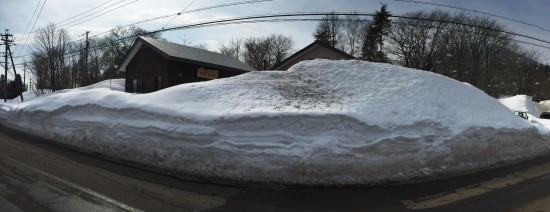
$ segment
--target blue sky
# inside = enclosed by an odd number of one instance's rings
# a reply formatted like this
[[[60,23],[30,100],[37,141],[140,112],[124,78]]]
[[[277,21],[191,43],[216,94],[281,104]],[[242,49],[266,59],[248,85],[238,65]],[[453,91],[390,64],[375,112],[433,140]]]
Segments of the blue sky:
[[[106,2],[104,6],[90,12],[91,13],[107,6],[120,2],[113,7],[129,4],[92,20],[67,28],[70,35],[74,40],[82,39],[85,31],[90,31],[90,36],[107,31],[118,25],[125,25],[146,19],[179,12],[189,4],[188,10],[235,2],[246,1],[241,0],[141,0],[131,3],[135,0],[104,0],[100,1],[78,0],[41,0],[41,4],[46,1],[42,12],[36,23],[35,30],[50,23],[57,23]],[[180,15],[171,22],[167,27],[201,22],[211,20],[252,15],[299,12],[327,12],[331,11],[344,12],[354,11],[371,13],[380,8],[380,3],[385,3],[393,14],[401,14],[413,11],[439,9],[453,11],[457,10],[428,5],[389,0],[274,0],[263,2],[227,7]],[[251,36],[261,36],[276,33],[288,35],[294,39],[296,51],[313,41],[312,33],[317,23],[313,22],[285,22],[279,23],[245,24],[210,27],[164,32],[162,36],[173,42],[181,43],[185,40],[191,44],[206,43],[210,50],[216,50],[220,41],[224,42],[233,38],[245,38]],[[473,9],[519,20],[550,29],[550,0],[463,0],[459,1],[447,0],[436,1],[432,0],[421,0],[442,4]],[[0,30],[9,29],[11,33],[16,35],[16,43],[20,45],[13,50],[15,55],[26,54],[23,35],[39,0],[0,0]],[[507,25],[513,31],[550,41],[550,32],[501,19],[496,20]],[[172,17],[137,25],[147,30],[156,30],[162,28]],[[543,52],[542,61],[550,64],[550,50],[536,47],[527,46]],[[33,40],[29,38],[25,43],[32,44]],[[540,42],[530,41],[546,46],[550,45]],[[22,58],[18,58],[16,63],[22,62]],[[26,31],[30,31],[31,25]]]

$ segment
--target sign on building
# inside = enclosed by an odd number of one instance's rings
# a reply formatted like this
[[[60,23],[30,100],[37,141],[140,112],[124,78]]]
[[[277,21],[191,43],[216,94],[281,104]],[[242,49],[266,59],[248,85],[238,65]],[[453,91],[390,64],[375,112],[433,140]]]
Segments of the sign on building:
[[[206,69],[203,67],[197,69],[197,77],[205,78],[210,79],[218,79],[218,70],[212,70]]]

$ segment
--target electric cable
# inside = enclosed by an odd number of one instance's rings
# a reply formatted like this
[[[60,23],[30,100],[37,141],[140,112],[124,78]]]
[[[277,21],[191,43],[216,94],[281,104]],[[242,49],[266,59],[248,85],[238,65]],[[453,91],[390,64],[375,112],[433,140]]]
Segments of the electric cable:
[[[499,15],[481,11],[477,10],[459,7],[448,5],[437,3],[427,2],[423,1],[409,0],[393,0],[395,1],[413,3],[429,5],[443,7],[449,8],[477,13],[498,18],[507,20],[526,25],[538,28],[545,31],[550,32],[550,30],[540,26],[515,19]]]
[[[185,7],[167,23],[161,28],[164,28],[169,24],[177,17],[183,12],[197,0],[193,0]]]
[[[278,17],[317,16],[323,16],[329,13],[309,13],[292,13],[274,14],[251,16],[223,19],[216,20],[178,26],[165,29],[161,29],[137,35],[130,36],[111,41],[106,43],[91,47],[90,49],[100,48],[104,46],[120,42],[140,36],[161,32],[177,30],[195,28],[213,26],[233,24],[268,22],[298,21],[316,21],[320,20],[311,18],[307,19],[303,18],[303,19],[281,19]],[[508,34],[550,44],[550,41],[542,40],[542,39],[509,31],[496,29],[488,27],[469,24],[446,20],[440,20],[415,17],[411,17],[396,15],[392,15],[391,18],[400,18],[416,20],[431,21],[461,25],[476,28]],[[374,16],[370,13],[335,13],[338,15],[349,15],[370,16]],[[544,48],[550,48],[539,44],[535,44],[527,41],[522,41],[515,39],[515,41]],[[69,54],[73,54],[80,51],[66,53]],[[273,19],[263,20],[267,18],[275,18]]]

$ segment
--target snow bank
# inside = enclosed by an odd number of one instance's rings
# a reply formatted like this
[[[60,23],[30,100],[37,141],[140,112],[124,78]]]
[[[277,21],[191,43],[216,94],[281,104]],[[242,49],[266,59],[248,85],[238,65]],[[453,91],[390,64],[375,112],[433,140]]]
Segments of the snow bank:
[[[111,80],[106,80],[87,86],[76,89],[79,90],[87,90],[101,88],[106,88],[110,89],[114,91],[125,91],[125,79],[113,79]],[[51,90],[45,89],[47,90],[41,90],[33,91],[31,90],[23,92],[24,101],[30,101],[40,97],[44,97],[54,94],[64,93],[75,89],[66,89],[62,90],[52,93]],[[15,98],[8,100],[8,105],[12,105],[22,103],[19,96]]]
[[[544,100],[546,101],[542,101],[537,104],[538,107],[540,108],[541,112],[550,112],[550,100]]]
[[[548,144],[543,140],[547,137],[532,124],[518,117],[497,101],[476,88],[437,74],[390,65],[355,61],[312,60],[295,65],[287,72],[268,71],[247,73],[236,77],[182,85],[147,94],[132,94],[104,89],[75,89],[20,104],[2,111],[3,122],[16,120],[15,127],[86,151],[98,153],[120,160],[158,167],[176,175],[190,175],[212,180],[269,184],[332,186],[345,185],[370,185],[388,182],[402,182],[460,173],[537,155],[548,151]]]
[[[522,112],[526,112],[536,117],[540,117],[541,111],[537,104],[532,101],[531,97],[530,97],[526,95],[517,95],[515,96],[498,99],[499,103],[500,102],[511,110],[513,111]]]
[[[78,89],[83,90],[85,90],[101,88],[107,88],[114,91],[124,91],[125,89],[125,79],[109,79],[91,85],[80,88]]]
[[[533,102],[529,96],[525,95],[518,95],[514,96],[500,99],[497,100],[507,107],[513,112],[524,112],[528,113],[528,121],[536,127],[537,127],[541,134],[550,134],[550,120],[541,119],[539,118],[542,110],[541,105],[543,106],[546,104],[543,102],[539,103]]]

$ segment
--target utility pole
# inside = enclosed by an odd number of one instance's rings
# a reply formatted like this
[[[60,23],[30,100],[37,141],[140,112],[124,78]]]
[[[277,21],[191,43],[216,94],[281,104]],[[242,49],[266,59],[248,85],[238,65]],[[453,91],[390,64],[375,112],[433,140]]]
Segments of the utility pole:
[[[88,35],[90,31],[86,31],[85,34],[86,35],[85,42],[85,70],[84,68],[85,72],[85,75],[80,77],[83,77],[88,75],[88,58],[89,44]]]
[[[8,48],[9,54],[11,61],[12,65],[14,74],[14,83],[16,84],[16,88],[15,92],[18,93],[21,98],[21,102],[25,101],[22,93],[22,83],[21,76],[18,74],[17,74],[14,61],[13,62],[13,58],[11,48],[10,49],[8,45]]]
[[[23,72],[24,74],[23,79],[23,83],[26,89],[27,86],[26,85],[26,76],[25,78],[26,72],[26,68],[27,64],[25,61],[24,66]]]
[[[5,34],[0,34],[1,38],[1,41],[3,41],[3,44],[0,44],[1,45],[5,45],[4,59],[5,59],[4,64],[5,72],[4,77],[5,75],[4,86],[4,102],[7,102],[7,81],[8,61],[8,54],[9,46],[14,42],[13,39],[13,35],[11,34],[9,34],[9,30],[7,29],[5,29]]]

